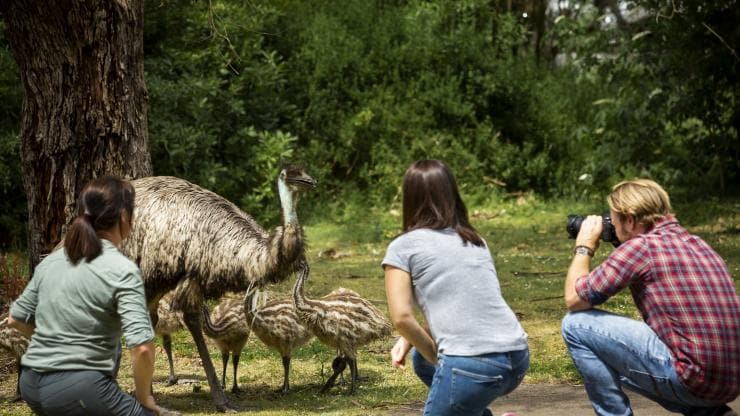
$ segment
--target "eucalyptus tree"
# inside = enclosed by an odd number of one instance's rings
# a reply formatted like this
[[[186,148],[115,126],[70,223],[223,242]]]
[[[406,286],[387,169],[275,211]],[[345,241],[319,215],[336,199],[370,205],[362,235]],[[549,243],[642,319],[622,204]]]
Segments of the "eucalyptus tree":
[[[88,180],[106,173],[132,178],[150,175],[152,171],[149,150],[147,123],[147,93],[144,81],[143,52],[143,0],[86,0],[82,1],[64,0],[50,2],[45,0],[3,0],[0,4],[0,14],[4,20],[7,38],[17,65],[24,93],[21,115],[20,138],[21,169],[28,207],[28,245],[31,269],[60,241],[67,224],[75,216],[76,196]]]

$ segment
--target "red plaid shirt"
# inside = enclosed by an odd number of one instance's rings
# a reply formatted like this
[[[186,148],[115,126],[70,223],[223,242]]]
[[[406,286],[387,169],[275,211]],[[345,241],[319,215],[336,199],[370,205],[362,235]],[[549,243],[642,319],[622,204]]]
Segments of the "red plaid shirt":
[[[708,400],[730,402],[740,394],[740,298],[724,261],[708,244],[679,225],[675,218],[669,216],[656,223],[651,231],[624,242],[600,265],[588,275],[580,277],[576,283],[577,294],[584,300],[594,305],[599,305],[628,285],[636,305],[645,321],[672,352],[677,373],[687,388],[696,396]]]

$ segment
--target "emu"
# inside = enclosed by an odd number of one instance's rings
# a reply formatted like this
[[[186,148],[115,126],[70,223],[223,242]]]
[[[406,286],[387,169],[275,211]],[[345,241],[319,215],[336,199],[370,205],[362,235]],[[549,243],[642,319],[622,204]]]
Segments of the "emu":
[[[154,328],[156,335],[161,336],[163,345],[167,356],[169,367],[169,376],[167,380],[167,386],[171,386],[177,383],[178,379],[174,371],[174,365],[172,351],[172,341],[171,334],[185,327],[182,316],[182,312],[171,307],[174,299],[174,292],[168,292],[159,301],[157,309],[157,322]]]
[[[290,297],[270,299],[268,300],[266,294],[255,289],[245,297],[244,304],[247,325],[251,327],[252,332],[269,348],[280,353],[284,371],[281,392],[286,395],[289,390],[289,374],[292,351],[308,342],[313,336],[300,320]]]
[[[201,309],[204,299],[218,299],[227,291],[237,292],[283,280],[297,269],[298,262],[305,257],[303,230],[298,221],[296,207],[300,193],[315,186],[315,181],[300,168],[288,167],[280,171],[277,182],[282,210],[283,224],[268,233],[249,215],[221,196],[181,179],[173,177],[148,177],[131,181],[136,191],[135,201],[136,205],[134,225],[123,246],[124,253],[138,264],[143,275],[148,306],[156,326],[156,305],[164,293],[175,289],[175,306],[183,312],[183,319],[194,340],[206,374],[215,406],[220,412],[233,411],[219,382],[201,331]]]
[[[214,308],[213,312],[209,314],[207,306],[203,304],[204,333],[215,341],[221,353],[223,366],[222,383],[225,389],[226,381],[226,371],[230,352],[232,356],[233,382],[232,393],[237,394],[241,391],[238,386],[237,381],[238,366],[241,352],[246,344],[250,334],[250,328],[245,321],[244,304],[243,299],[226,298]]]
[[[30,339],[19,331],[11,327],[7,323],[8,313],[0,315],[0,349],[6,351],[12,355],[16,362],[17,370],[17,375],[16,394],[12,401],[16,402],[22,400],[21,398],[19,385],[20,381],[21,364],[21,357],[27,350]]]
[[[354,393],[358,375],[356,359],[357,348],[375,340],[390,336],[391,332],[391,325],[382,312],[371,303],[354,292],[348,289],[339,289],[320,299],[308,299],[304,293],[304,286],[309,274],[309,264],[303,260],[293,291],[293,302],[299,317],[311,332],[322,342],[338,350],[338,355],[332,364],[333,373],[320,391],[324,392],[332,387],[338,375],[349,365],[351,373],[351,385],[350,394]]]

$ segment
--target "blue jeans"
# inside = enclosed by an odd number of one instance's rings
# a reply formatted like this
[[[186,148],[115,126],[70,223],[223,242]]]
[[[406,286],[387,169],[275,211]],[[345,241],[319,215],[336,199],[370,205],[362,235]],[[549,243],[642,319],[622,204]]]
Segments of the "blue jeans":
[[[597,415],[633,415],[630,402],[621,387],[626,387],[656,402],[669,411],[690,415],[710,414],[722,404],[697,398],[683,385],[673,365],[673,358],[671,352],[650,327],[643,322],[597,309],[567,313],[562,322],[562,335],[571,356],[582,377],[587,394]]]
[[[29,368],[23,368],[20,383],[22,397],[36,415],[47,416],[62,415],[69,416],[80,415],[113,416],[117,415],[136,416],[150,416],[154,413],[141,406],[135,398],[121,391],[115,380],[99,371],[82,370],[74,371],[60,371],[44,373],[37,372]]]
[[[528,349],[503,353],[494,353],[477,356],[454,356],[439,354],[436,367],[425,359],[414,349],[412,349],[412,360],[415,373],[430,388],[424,410],[424,416],[455,416],[492,415],[487,406],[498,397],[510,393],[519,385],[529,367],[529,353]]]

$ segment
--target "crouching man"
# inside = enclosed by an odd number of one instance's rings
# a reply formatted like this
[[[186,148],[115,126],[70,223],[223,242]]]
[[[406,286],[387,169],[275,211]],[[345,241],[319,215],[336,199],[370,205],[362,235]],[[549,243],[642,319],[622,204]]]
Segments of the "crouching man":
[[[598,248],[603,226],[601,216],[589,216],[583,222],[576,239],[576,246],[565,284],[565,301],[569,311],[562,323],[562,334],[571,356],[581,376],[593,408],[598,415],[633,415],[629,400],[623,391],[625,386],[655,401],[668,410],[686,415],[737,415],[726,405],[740,395],[740,298],[724,261],[708,244],[682,227],[671,212],[669,197],[661,186],[651,180],[639,179],[618,184],[607,198],[612,222],[620,244],[603,263],[590,271],[593,254]],[[640,321],[593,308],[628,287],[644,321]]]

